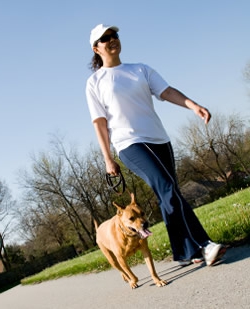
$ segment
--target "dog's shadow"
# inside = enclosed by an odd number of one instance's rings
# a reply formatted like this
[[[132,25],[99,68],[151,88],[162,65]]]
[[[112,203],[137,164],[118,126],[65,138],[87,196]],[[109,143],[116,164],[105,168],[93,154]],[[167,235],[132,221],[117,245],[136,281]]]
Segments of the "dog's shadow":
[[[204,267],[205,267],[205,263],[201,263],[194,266],[195,265],[190,266],[193,268],[189,268],[189,266],[182,267],[182,266],[177,265],[161,271],[157,271],[158,274],[161,279],[167,280],[168,284],[167,285],[171,284],[172,283],[176,280],[181,278],[194,272]],[[154,286],[156,285],[152,282],[152,278],[149,276],[140,279],[140,283],[139,287],[145,285],[145,284],[149,284],[150,286]],[[172,276],[169,278],[170,274]]]

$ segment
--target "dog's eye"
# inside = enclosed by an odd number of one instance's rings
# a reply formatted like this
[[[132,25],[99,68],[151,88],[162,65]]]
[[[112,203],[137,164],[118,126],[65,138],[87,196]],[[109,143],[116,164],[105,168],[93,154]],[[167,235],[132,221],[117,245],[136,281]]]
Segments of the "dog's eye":
[[[141,213],[142,218],[145,214],[144,212],[141,212]]]
[[[134,221],[135,219],[133,216],[129,218],[130,221]]]

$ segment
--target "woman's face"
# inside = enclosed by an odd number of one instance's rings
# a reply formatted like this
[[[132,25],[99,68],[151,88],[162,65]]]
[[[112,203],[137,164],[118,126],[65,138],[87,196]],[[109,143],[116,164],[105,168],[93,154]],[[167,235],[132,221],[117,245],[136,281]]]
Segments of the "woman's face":
[[[93,50],[94,52],[99,54],[102,58],[105,57],[110,57],[117,56],[120,54],[121,50],[121,46],[119,38],[116,32],[110,29],[108,29],[97,42],[97,45],[93,47]]]

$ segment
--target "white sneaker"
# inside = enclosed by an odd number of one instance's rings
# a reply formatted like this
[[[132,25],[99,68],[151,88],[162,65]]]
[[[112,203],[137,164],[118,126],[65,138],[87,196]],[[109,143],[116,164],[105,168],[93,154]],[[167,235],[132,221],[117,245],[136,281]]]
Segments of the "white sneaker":
[[[226,247],[220,244],[217,244],[213,242],[209,241],[209,243],[202,249],[202,253],[203,255],[207,266],[211,266],[212,265],[216,262],[224,255],[226,251]]]

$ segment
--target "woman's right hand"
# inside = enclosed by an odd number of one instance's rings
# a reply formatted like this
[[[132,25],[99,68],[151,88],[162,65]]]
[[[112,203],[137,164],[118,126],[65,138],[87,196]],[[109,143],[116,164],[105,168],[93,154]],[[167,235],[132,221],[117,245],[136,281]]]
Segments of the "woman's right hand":
[[[116,176],[120,173],[120,168],[119,164],[112,159],[105,161],[106,167],[106,172],[111,175]]]

